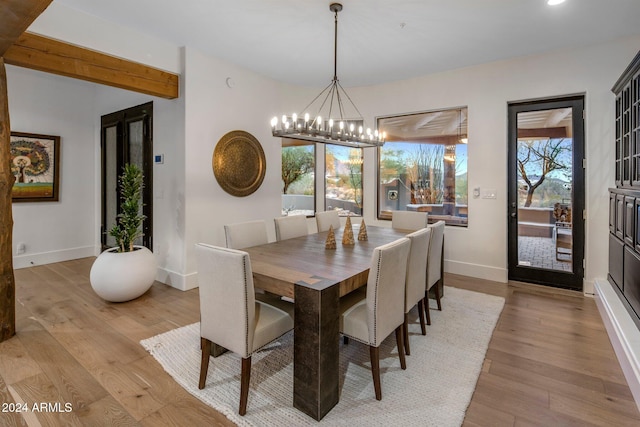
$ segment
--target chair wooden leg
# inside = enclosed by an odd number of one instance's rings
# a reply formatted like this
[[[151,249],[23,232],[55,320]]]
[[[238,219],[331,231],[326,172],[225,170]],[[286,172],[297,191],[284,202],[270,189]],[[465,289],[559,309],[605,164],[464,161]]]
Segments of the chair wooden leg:
[[[379,356],[379,347],[370,346],[371,367],[374,385],[376,400],[381,400],[381,384],[380,379]]]
[[[202,351],[201,364],[200,372],[199,385],[198,384],[199,389],[203,389],[205,386],[208,370],[209,362],[211,354],[211,348],[212,342],[209,340],[201,337],[201,347]]]
[[[404,347],[405,353],[406,355],[410,355],[410,348],[408,332],[408,313],[405,313],[404,318],[403,333],[404,337]]]
[[[404,327],[403,323],[401,325],[397,327],[395,331],[396,333],[396,338],[399,356],[400,360],[401,367],[404,371],[406,368],[406,362],[404,350],[403,338],[404,332],[403,334]]]
[[[440,287],[442,282],[442,278],[435,286],[435,294],[437,303],[437,307],[439,311],[442,311],[441,302]]]
[[[425,293],[424,304],[424,309],[426,316],[426,321],[427,325],[431,325],[430,313],[429,304],[428,289]]]
[[[250,380],[251,372],[251,356],[242,359],[241,380],[240,400],[239,411],[239,415],[244,416],[246,412],[248,397],[248,392]]]
[[[418,302],[418,309],[420,321],[422,335],[426,335],[425,317],[424,310],[424,299],[423,299]]]

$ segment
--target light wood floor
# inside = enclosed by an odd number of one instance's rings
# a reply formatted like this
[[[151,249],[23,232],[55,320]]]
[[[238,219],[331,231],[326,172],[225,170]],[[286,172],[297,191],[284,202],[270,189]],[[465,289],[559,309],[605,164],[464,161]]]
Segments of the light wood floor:
[[[0,402],[27,402],[30,411],[23,414],[0,412],[0,426],[57,426],[62,425],[225,426],[232,425],[225,417],[200,402],[177,385],[139,344],[140,340],[199,320],[198,290],[182,292],[158,283],[144,296],[133,302],[118,304],[105,303],[94,294],[87,280],[93,257],[15,271],[17,294],[17,336],[0,344]],[[640,425],[640,417],[613,351],[593,300],[571,292],[515,283],[508,285],[447,274],[446,285],[504,296],[507,301],[491,341],[483,369],[465,420],[465,426],[590,425],[610,426]],[[33,402],[62,402],[61,412],[31,412]],[[72,412],[64,412],[64,403],[71,403]]]

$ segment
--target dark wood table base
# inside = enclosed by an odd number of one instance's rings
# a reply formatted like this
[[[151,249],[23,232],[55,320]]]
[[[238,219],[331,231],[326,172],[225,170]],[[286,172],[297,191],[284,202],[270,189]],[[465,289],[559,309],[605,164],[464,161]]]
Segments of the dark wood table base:
[[[317,282],[312,284],[303,282],[295,285],[295,313],[296,321],[294,331],[294,407],[318,421],[322,419],[339,401],[339,318],[338,314],[340,286],[337,282],[319,278]]]

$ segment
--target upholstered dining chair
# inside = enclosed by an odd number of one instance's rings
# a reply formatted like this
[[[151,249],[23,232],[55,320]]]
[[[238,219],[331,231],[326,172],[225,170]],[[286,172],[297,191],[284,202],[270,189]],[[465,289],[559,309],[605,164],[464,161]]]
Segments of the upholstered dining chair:
[[[257,220],[230,224],[224,226],[226,242],[226,247],[233,249],[242,249],[269,243],[268,239],[266,222],[263,220]],[[280,300],[285,301],[279,296],[274,294],[268,293],[261,289],[255,289],[255,297],[261,301],[281,307]]]
[[[404,309],[404,293],[407,262],[411,243],[408,238],[404,237],[392,242],[375,248],[372,256],[371,265],[368,276],[366,298],[357,302],[346,304],[341,299],[340,310],[340,331],[343,335],[368,345],[370,350],[371,366],[376,400],[382,399],[379,362],[379,347],[385,338],[395,330],[397,345],[401,368],[406,369],[403,339]]]
[[[444,286],[444,270],[443,266],[444,250],[444,237],[445,221],[439,221],[428,226],[432,230],[431,241],[427,265],[427,284],[425,292],[425,301],[424,303],[428,326],[431,324],[429,306],[429,292],[431,288],[435,286],[434,290],[436,298],[438,310],[442,311],[441,302],[440,286]]]
[[[428,215],[426,212],[404,211],[392,211],[392,228],[397,229],[410,230],[415,231],[427,227],[428,223]]]
[[[335,232],[341,227],[340,219],[338,213],[338,211],[334,210],[322,212],[316,212],[315,216],[318,232],[322,232],[330,230],[329,229],[332,225]]]
[[[276,217],[274,220],[275,224],[276,238],[279,241],[293,238],[303,236],[308,234],[307,220],[305,215],[290,215],[292,216]]]
[[[269,243],[268,239],[266,222],[263,220],[255,220],[224,225],[226,244],[227,248],[240,249]]]
[[[196,245],[201,319],[200,327],[202,356],[198,388],[202,390],[205,386],[213,341],[242,357],[239,414],[245,416],[251,372],[251,357],[253,353],[292,329],[294,325],[292,311],[288,312],[255,299],[251,263],[247,252],[199,243]]]
[[[427,276],[427,265],[430,241],[432,232],[430,228],[424,228],[407,235],[411,242],[411,246],[408,261],[406,277],[405,297],[404,334],[404,343],[406,355],[410,355],[410,345],[408,331],[408,324],[409,312],[414,306],[418,305],[418,309],[422,335],[426,335],[424,300],[425,287]]]

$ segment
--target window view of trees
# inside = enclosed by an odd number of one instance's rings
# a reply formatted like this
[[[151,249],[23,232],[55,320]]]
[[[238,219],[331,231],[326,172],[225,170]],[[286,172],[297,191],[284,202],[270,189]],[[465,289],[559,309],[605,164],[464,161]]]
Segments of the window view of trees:
[[[361,148],[352,148],[330,144],[326,144],[325,165],[325,210],[339,210],[341,215],[362,215],[362,204],[363,200],[362,187],[362,174],[363,154]]]
[[[296,143],[287,141],[282,143],[282,206],[283,214],[304,214],[309,216],[314,215],[315,209],[315,144],[310,143],[296,145]]]
[[[518,140],[518,146],[517,161],[519,185],[518,190],[519,206],[530,207],[549,207],[557,203],[566,203],[571,200],[572,162],[572,138],[547,138],[545,139],[524,139]]]
[[[443,219],[449,224],[466,226],[468,218],[467,149],[467,108],[461,108],[378,119],[378,127],[387,131],[387,142],[379,150],[379,207],[378,218],[383,219],[390,219],[392,210],[410,210],[428,212],[430,223]]]

